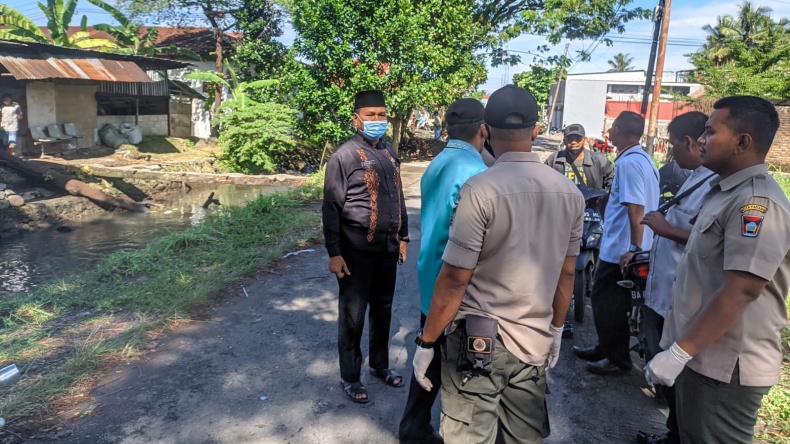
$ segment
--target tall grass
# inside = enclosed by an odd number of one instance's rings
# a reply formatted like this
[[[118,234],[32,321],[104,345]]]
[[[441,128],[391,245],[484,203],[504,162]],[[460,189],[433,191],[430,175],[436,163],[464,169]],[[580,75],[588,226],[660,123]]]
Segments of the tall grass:
[[[143,250],[115,252],[103,258],[98,265],[51,283],[33,292],[13,294],[0,298],[0,362],[15,362],[28,371],[22,381],[12,388],[0,388],[0,415],[11,420],[38,410],[56,396],[62,394],[101,365],[106,357],[134,351],[147,330],[165,325],[167,319],[182,316],[232,283],[264,266],[287,251],[313,238],[318,232],[320,218],[317,211],[306,208],[304,204],[320,197],[319,180],[314,178],[310,184],[296,191],[263,196],[243,207],[226,209],[219,215],[182,232],[173,232],[151,242]],[[125,317],[134,321],[122,323],[127,327],[110,335],[101,334],[102,323]],[[73,316],[78,311],[92,313],[85,317]],[[57,341],[68,334],[69,341]]]

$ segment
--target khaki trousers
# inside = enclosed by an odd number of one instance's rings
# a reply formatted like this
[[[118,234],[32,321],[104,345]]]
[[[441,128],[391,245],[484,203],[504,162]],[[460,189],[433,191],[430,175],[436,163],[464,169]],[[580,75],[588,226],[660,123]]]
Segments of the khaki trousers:
[[[547,391],[546,366],[537,367],[525,364],[506,349],[498,338],[494,348],[491,366],[492,370],[490,376],[475,376],[462,385],[465,373],[457,370],[458,359],[461,349],[462,331],[460,327],[447,337],[442,349],[442,408],[440,432],[446,444],[514,444],[541,443],[550,432],[545,396]]]

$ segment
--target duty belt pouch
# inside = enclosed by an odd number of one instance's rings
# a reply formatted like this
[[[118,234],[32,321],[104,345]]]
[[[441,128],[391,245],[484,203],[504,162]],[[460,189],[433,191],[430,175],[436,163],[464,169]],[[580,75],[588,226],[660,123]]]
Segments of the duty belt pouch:
[[[459,370],[471,371],[475,375],[489,375],[491,371],[492,356],[494,349],[497,335],[498,325],[497,320],[481,316],[473,315],[468,315],[465,320],[465,336],[461,342],[461,352],[459,355]]]

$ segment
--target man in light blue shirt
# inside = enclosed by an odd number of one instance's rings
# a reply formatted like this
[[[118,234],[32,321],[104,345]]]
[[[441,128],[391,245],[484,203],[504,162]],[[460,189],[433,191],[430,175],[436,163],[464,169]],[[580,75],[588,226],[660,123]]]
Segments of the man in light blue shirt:
[[[450,223],[459,191],[467,179],[487,169],[480,152],[489,133],[484,124],[484,106],[476,99],[459,99],[448,108],[446,119],[449,140],[446,147],[430,164],[421,179],[421,244],[417,267],[420,293],[421,328],[424,324],[431,302],[435,283],[443,263],[442,258],[449,236]],[[412,375],[409,396],[399,430],[400,443],[443,443],[431,426],[431,410],[441,385],[441,353],[436,352],[426,374],[434,386],[429,393],[421,388]],[[434,346],[438,349],[441,341],[436,341]]]
[[[626,111],[620,114],[610,129],[611,140],[618,150],[615,162],[615,173],[604,215],[604,231],[599,261],[596,268],[591,296],[591,301],[598,342],[595,347],[574,347],[574,354],[588,362],[586,368],[592,373],[603,375],[614,375],[630,371],[632,367],[630,355],[630,332],[626,314],[631,310],[630,292],[616,284],[622,277],[622,267],[634,253],[652,248],[653,232],[649,227],[641,224],[645,214],[657,209],[659,198],[659,175],[652,158],[639,143],[644,131],[644,118],[634,112]]]

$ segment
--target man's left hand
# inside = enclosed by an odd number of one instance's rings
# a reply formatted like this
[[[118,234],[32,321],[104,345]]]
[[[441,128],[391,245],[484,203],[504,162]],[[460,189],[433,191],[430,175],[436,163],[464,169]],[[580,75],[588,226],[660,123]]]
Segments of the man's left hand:
[[[407,261],[408,247],[408,242],[402,241],[401,240],[399,249],[400,259],[401,263],[405,263]]]
[[[621,257],[619,263],[621,271],[625,271],[624,270],[626,266],[634,255],[636,253],[629,252],[625,252]]]
[[[658,354],[649,362],[645,368],[645,378],[649,385],[663,385],[669,387],[673,386],[677,377],[685,367],[686,363],[692,358],[686,352],[674,342],[670,348]]]

